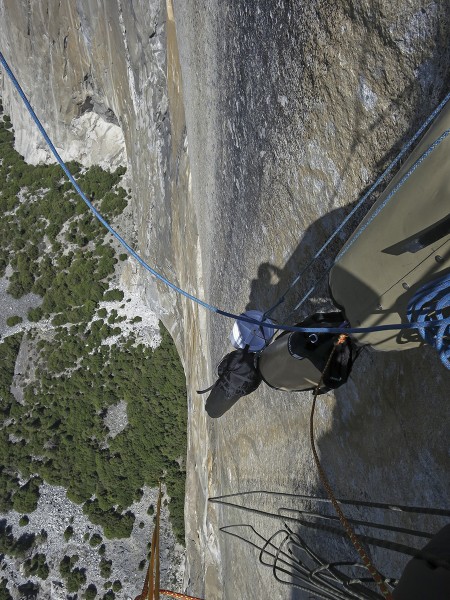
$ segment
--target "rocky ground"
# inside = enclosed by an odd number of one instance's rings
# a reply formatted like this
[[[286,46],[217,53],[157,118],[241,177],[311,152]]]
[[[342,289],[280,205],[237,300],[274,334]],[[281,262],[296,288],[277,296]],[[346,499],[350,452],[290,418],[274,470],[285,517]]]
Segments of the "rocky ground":
[[[84,586],[95,585],[100,597],[118,580],[123,588],[115,592],[116,598],[133,598],[141,591],[146,574],[148,549],[152,534],[158,489],[144,487],[141,500],[129,507],[136,520],[130,538],[118,540],[104,539],[102,528],[92,524],[79,506],[67,498],[65,489],[43,483],[37,509],[28,515],[28,523],[22,524],[23,516],[14,511],[0,515],[6,526],[11,526],[14,537],[34,534],[40,540],[34,551],[45,555],[50,574],[45,581],[25,574],[23,561],[5,557],[2,561],[2,577],[7,577],[9,590],[14,599],[24,597],[26,586],[32,597],[53,599],[70,597],[66,583],[61,576],[59,565],[64,556],[78,555],[77,567],[85,570],[86,582]],[[28,310],[40,305],[42,298],[31,293],[17,300],[6,293],[12,271],[9,267],[0,282],[0,333],[1,339],[20,332],[24,334],[15,366],[11,390],[17,402],[23,403],[23,389],[34,380],[35,365],[39,355],[37,348],[38,341],[51,339],[56,331],[51,321],[44,319],[37,323],[30,322],[27,317]],[[110,289],[121,289],[124,295],[122,301],[102,301],[97,308],[107,310],[106,318],[113,313],[125,319],[120,324],[121,334],[106,338],[105,343],[112,345],[120,344],[131,336],[139,343],[155,349],[160,343],[159,318],[142,299],[142,287],[139,283],[136,266],[128,260],[118,261],[110,283]],[[171,527],[167,505],[170,499],[165,493],[161,517],[161,581],[163,586],[173,589],[182,589],[184,572],[185,550],[176,540]],[[127,404],[122,401],[108,409],[105,419],[109,432],[108,437],[114,437],[127,426]],[[113,224],[132,244],[136,234],[131,203]],[[111,562],[111,573],[106,577],[101,574],[100,563],[102,557]],[[99,555],[100,542],[92,546],[89,541],[93,534],[101,535],[104,553]],[[22,322],[8,327],[7,318],[20,315]],[[67,540],[64,534],[69,526],[73,529],[73,535]],[[115,240],[111,240],[118,255],[121,248]],[[37,595],[33,592],[34,584],[39,591]]]
[[[39,306],[41,302],[41,298],[39,296],[32,294],[28,294],[17,300],[12,298],[7,292],[9,281],[8,277],[12,274],[12,270],[8,268],[4,277],[0,278],[0,304],[2,308],[0,315],[0,335],[2,338],[5,334],[10,335],[23,329],[24,325],[23,323],[14,327],[8,327],[6,321],[9,317],[18,316],[27,322],[27,314],[30,309]]]
[[[59,564],[65,555],[79,555],[77,565],[86,570],[87,584],[95,585],[101,598],[105,591],[105,582],[121,581],[122,590],[115,594],[117,598],[134,598],[142,589],[147,566],[146,556],[153,529],[153,516],[148,513],[149,506],[156,507],[158,489],[145,488],[142,499],[129,508],[137,516],[130,538],[119,540],[107,540],[103,535],[101,527],[93,525],[82,511],[82,507],[67,499],[64,488],[42,484],[40,492],[40,497],[37,509],[29,515],[29,523],[24,526],[19,525],[20,515],[13,511],[6,515],[8,524],[12,526],[13,536],[18,537],[23,534],[39,534],[44,530],[48,536],[38,547],[38,551],[45,554],[50,571],[47,579],[43,581],[33,577],[26,577],[18,562],[8,558],[4,559],[4,567],[2,573],[8,577],[10,590],[14,598],[22,596],[16,594],[19,587],[29,582],[39,582],[40,589],[38,597],[44,599],[63,599],[68,597],[67,589],[59,571]],[[184,568],[184,549],[175,540],[168,521],[168,512],[163,499],[161,535],[161,579],[165,585],[177,588],[182,584]],[[103,577],[100,571],[100,561],[102,556],[112,562],[110,575]],[[100,542],[93,546],[86,540],[94,534],[100,535],[106,551],[100,556],[99,552]],[[70,525],[73,529],[73,535],[67,541],[63,534]]]
[[[36,547],[36,551],[45,554],[50,571],[48,578],[44,582],[34,577],[26,576],[19,561],[5,557],[1,573],[9,580],[9,589],[15,599],[21,597],[20,588],[28,583],[39,583],[40,589],[38,598],[62,599],[68,597],[66,585],[60,574],[59,565],[64,556],[77,554],[79,558],[76,566],[86,570],[87,584],[94,584],[101,595],[106,592],[105,584],[120,580],[123,590],[116,592],[116,598],[133,598],[142,590],[147,564],[147,553],[153,529],[153,511],[147,512],[150,506],[156,507],[158,488],[144,488],[142,499],[129,507],[136,518],[131,537],[120,540],[106,540],[100,527],[92,524],[79,506],[67,499],[64,488],[44,484],[40,487],[40,497],[37,509],[29,515],[29,522],[24,526],[19,524],[22,515],[12,511],[0,517],[12,526],[12,533],[17,538],[24,534],[39,534],[46,531],[46,539]],[[20,331],[33,332],[33,338],[26,334],[23,339],[15,367],[15,374],[11,390],[18,402],[22,402],[23,388],[34,379],[34,365],[38,355],[36,345],[40,339],[52,338],[53,327],[50,321],[42,321],[37,324],[28,322],[26,317],[28,309],[40,305],[40,298],[29,294],[16,302],[7,293],[7,277],[2,279],[3,306],[2,315],[3,337]],[[154,348],[160,343],[159,320],[155,313],[143,303],[136,280],[136,269],[129,263],[119,262],[111,282],[111,289],[118,288],[125,292],[123,301],[101,302],[99,308],[105,308],[109,314],[114,310],[128,318],[121,323],[121,335],[107,338],[108,345],[116,344],[132,335],[137,342]],[[185,550],[175,539],[169,520],[169,513],[166,505],[169,499],[166,494],[161,515],[161,581],[164,586],[174,589],[182,589],[184,572]],[[105,420],[112,438],[127,426],[126,402],[120,402],[108,409]],[[102,577],[99,566],[101,557],[98,552],[99,545],[91,546],[87,540],[94,534],[99,534],[106,549],[103,557],[113,562],[109,577]],[[15,315],[23,316],[24,322],[11,328],[6,325],[6,318]],[[120,226],[124,230],[131,230],[129,211],[120,217]],[[75,532],[69,541],[64,539],[64,532],[70,525]],[[134,323],[130,322],[135,316],[143,320]]]

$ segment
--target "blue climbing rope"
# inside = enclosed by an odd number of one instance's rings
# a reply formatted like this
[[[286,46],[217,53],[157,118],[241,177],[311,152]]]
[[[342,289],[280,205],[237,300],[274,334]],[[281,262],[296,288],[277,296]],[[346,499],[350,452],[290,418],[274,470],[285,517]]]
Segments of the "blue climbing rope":
[[[450,99],[450,91],[442,101],[429,116],[411,138],[403,147],[399,153],[370,188],[362,197],[339,226],[319,249],[307,264],[295,277],[273,306],[268,309],[263,316],[269,316],[278,306],[284,302],[287,294],[298,282],[313,264],[321,255],[335,237],[341,232],[344,227],[353,216],[385,179],[400,161],[415,142],[422,134],[441,111]],[[317,283],[299,303],[294,310],[295,311],[309,296],[316,287]],[[345,252],[342,250],[340,256]],[[434,148],[429,151],[432,152]]]
[[[444,318],[444,309],[450,314],[450,273],[449,273],[424,285],[415,293],[408,304],[407,315],[410,321],[418,322],[424,325],[431,320],[431,314],[435,325],[428,327],[419,327],[418,330],[422,338],[430,345],[434,347],[438,351],[441,361],[446,368],[450,370],[450,325],[449,320]]]
[[[210,305],[197,298],[195,298],[190,294],[169,281],[156,271],[149,266],[106,221],[84,194],[66,165],[60,156],[40,121],[34,111],[20,85],[13,74],[2,53],[0,51],[0,61],[17,91],[21,97],[29,113],[42,134],[52,153],[79,195],[94,215],[119,242],[145,269],[172,289],[190,299],[210,310],[215,310]]]
[[[222,310],[185,291],[170,281],[147,264],[110,225],[95,208],[78,185],[68,168],[60,156],[30,104],[25,94],[10,68],[2,53],[0,51],[0,62],[22,100],[29,113],[40,131],[54,156],[78,194],[93,214],[134,259],[145,269],[171,289],[208,310],[212,312],[228,318],[261,326],[261,321],[256,320],[245,316]],[[450,317],[443,321],[436,322],[432,321],[416,323],[414,322],[370,327],[350,328],[335,327],[327,328],[309,328],[264,322],[264,326],[276,330],[295,331],[309,333],[366,333],[378,331],[413,329],[432,327],[439,324],[450,322]]]

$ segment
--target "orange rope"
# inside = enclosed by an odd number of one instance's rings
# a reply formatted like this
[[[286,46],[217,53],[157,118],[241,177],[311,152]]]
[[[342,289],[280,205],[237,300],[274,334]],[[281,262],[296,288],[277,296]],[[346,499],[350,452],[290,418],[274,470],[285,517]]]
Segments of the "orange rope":
[[[135,600],[159,600],[159,587],[160,575],[159,552],[159,533],[160,513],[162,492],[161,491],[161,484],[160,482],[155,521],[151,545],[151,553],[149,565],[141,594],[136,597]]]
[[[314,457],[319,473],[322,482],[344,529],[352,543],[384,597],[388,600],[393,600],[393,597],[384,580],[373,564],[363,548],[356,534],[343,513],[335,497],[329,482],[322,467],[316,450],[314,438],[314,413],[319,390],[322,384],[323,378],[330,364],[337,346],[345,341],[347,335],[340,335],[332,350],[322,374],[321,378],[314,392],[310,421],[310,437],[311,445]]]
[[[201,598],[195,597],[188,595],[171,591],[161,589],[160,592],[163,595],[169,596],[173,598],[180,598],[184,600],[202,600]]]
[[[162,492],[161,491],[161,482],[159,485],[159,493],[151,546],[151,556],[142,592],[134,600],[160,600],[160,594],[174,598],[180,598],[184,600],[203,600],[199,598],[172,591],[160,589],[160,554],[159,550],[160,536],[160,516]]]

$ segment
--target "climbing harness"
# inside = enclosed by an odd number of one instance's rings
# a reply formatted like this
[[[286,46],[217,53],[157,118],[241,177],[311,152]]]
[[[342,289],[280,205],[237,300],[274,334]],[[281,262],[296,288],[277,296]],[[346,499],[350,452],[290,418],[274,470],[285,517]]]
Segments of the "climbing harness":
[[[430,346],[434,346],[438,352],[442,363],[448,369],[450,369],[450,325],[444,318],[444,308],[450,313],[450,272],[445,275],[427,283],[418,290],[411,299],[408,305],[407,314],[409,320],[425,324],[430,318],[430,314],[433,315],[433,320],[438,319],[437,323],[442,323],[429,328],[419,327],[418,330],[421,336]]]
[[[334,353],[339,345],[345,342],[346,335],[342,334],[335,343],[322,374],[321,379],[316,387],[314,393],[310,419],[310,438],[311,446],[315,462],[323,485],[338,516],[340,521],[353,545],[357,551],[362,560],[384,597],[388,600],[393,600],[393,597],[384,580],[371,561],[361,544],[354,530],[346,518],[335,497],[333,491],[326,475],[321,465],[316,449],[314,437],[314,415],[317,397],[325,374],[331,362]]]
[[[311,334],[283,332],[260,354],[258,361],[258,369],[265,383],[275,389],[292,392],[314,390],[321,376],[337,337],[332,334]],[[346,382],[350,374],[354,360],[357,354],[354,343],[348,335],[345,343],[339,345],[338,351],[335,352],[324,377],[320,393],[324,393],[332,389],[336,389]],[[343,327],[346,323],[344,315],[340,312],[316,313],[297,324],[300,326]]]
[[[14,87],[19,94],[25,106],[44,138],[52,153],[78,194],[92,213],[134,259],[146,270],[171,289],[213,313],[235,320],[261,326],[261,322],[252,318],[226,311],[210,304],[189,293],[173,283],[146,263],[110,225],[92,204],[78,185],[70,171],[60,156],[29,102],[19,83],[12,72],[2,53],[0,51],[0,61]],[[411,329],[416,329],[420,327],[430,327],[450,322],[450,317],[438,323],[430,321],[420,323],[416,322],[358,328],[320,328],[303,328],[276,323],[264,322],[264,327],[270,328],[274,330],[297,331],[309,333],[366,333],[380,331]],[[450,96],[450,93],[435,112],[445,104]]]

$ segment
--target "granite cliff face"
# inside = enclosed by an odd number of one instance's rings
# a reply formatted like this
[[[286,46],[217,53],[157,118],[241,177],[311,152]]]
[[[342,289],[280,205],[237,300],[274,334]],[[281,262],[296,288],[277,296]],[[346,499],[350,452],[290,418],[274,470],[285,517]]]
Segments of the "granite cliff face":
[[[220,307],[239,312],[247,307],[267,308],[334,229],[358,197],[443,96],[450,87],[449,16],[446,1],[325,2],[177,0],[173,2],[58,0],[37,3],[0,1],[1,48],[62,155],[88,162],[127,163],[133,203],[135,230],[126,233],[149,263],[185,289]],[[206,503],[209,496],[263,490],[256,498],[255,508],[276,514],[281,507],[268,492],[323,496],[312,461],[308,436],[309,394],[288,394],[260,388],[217,422],[208,421],[196,390],[212,383],[219,358],[227,351],[230,322],[206,313],[170,293],[138,270],[123,273],[123,278],[141,288],[143,301],[151,305],[172,332],[184,363],[189,393],[189,434],[186,510],[187,590],[213,599],[305,597],[275,582],[270,570],[259,565],[256,549],[218,531],[223,526],[245,522],[267,538],[282,525],[260,514],[244,514],[235,508]],[[339,498],[444,508],[448,496],[445,409],[449,377],[428,348],[419,351],[383,354],[363,352],[346,387],[321,399],[315,429],[323,463]],[[46,151],[6,80],[2,81],[2,94],[18,134],[17,149],[32,161],[46,159]],[[282,321],[342,242],[342,237],[275,314]],[[405,565],[406,556],[373,549],[376,566],[395,577]],[[310,528],[318,553],[351,552],[344,543]],[[325,286],[299,316],[327,304]],[[408,527],[435,531],[440,523],[428,516],[426,523],[410,522]],[[92,145],[85,144],[86,132],[92,132]]]

